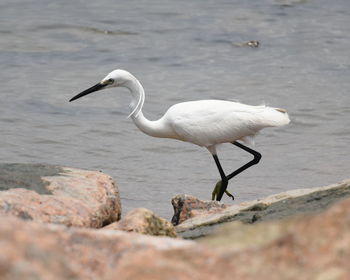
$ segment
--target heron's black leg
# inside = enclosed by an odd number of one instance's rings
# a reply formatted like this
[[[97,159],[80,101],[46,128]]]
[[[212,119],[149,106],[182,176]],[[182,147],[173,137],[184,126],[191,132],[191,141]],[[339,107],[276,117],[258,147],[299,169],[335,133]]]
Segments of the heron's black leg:
[[[231,143],[238,147],[248,152],[254,156],[254,159],[249,162],[231,173],[227,176],[226,177],[227,181],[231,179],[237,175],[253,165],[258,164],[262,156],[261,155],[260,153],[240,143],[235,141],[235,142]],[[220,201],[227,187],[228,181],[225,186],[220,188],[220,189],[217,195],[217,200]]]
[[[229,180],[253,165],[258,164],[261,158],[262,157],[260,153],[240,143],[235,141],[235,142],[231,143],[242,149],[248,152],[254,156],[254,159],[249,162],[233,172],[227,176],[228,181]]]
[[[220,174],[221,178],[221,185],[219,190],[214,189],[212,198],[215,199],[214,192],[216,192],[216,200],[219,201],[221,200],[222,196],[226,189],[228,184],[228,179],[223,170],[219,160],[216,154],[213,154],[213,157],[214,159]],[[219,195],[219,194],[221,194],[220,198]]]

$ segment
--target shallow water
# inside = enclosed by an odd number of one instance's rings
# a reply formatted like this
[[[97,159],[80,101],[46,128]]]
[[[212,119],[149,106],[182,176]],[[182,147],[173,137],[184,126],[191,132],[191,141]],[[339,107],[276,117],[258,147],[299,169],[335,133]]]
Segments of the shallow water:
[[[228,187],[236,195],[236,203],[291,189],[329,184],[349,177],[350,103],[349,91],[350,85],[350,2],[346,0],[328,1],[324,0],[200,1],[155,1],[55,1],[49,4],[43,1],[3,1],[0,5],[0,24],[1,102],[0,123],[1,135],[0,156],[2,162],[28,162],[57,164],[66,166],[101,170],[113,176],[120,188],[124,213],[135,207],[146,207],[167,218],[172,214],[170,200],[175,194],[186,193],[209,200],[212,189],[219,177],[214,161],[205,149],[173,140],[152,138],[139,132],[130,119],[126,119],[130,97],[126,90],[120,89],[100,92],[72,103],[67,103],[71,97],[97,82],[114,68],[124,68],[135,74],[146,90],[144,113],[149,119],[158,119],[172,104],[183,101],[212,98],[234,100],[254,105],[265,103],[274,106],[288,109],[292,123],[286,127],[265,129],[256,139],[255,149],[263,153],[262,161],[236,178]],[[226,143],[219,151],[223,166],[228,172],[250,160],[249,155]],[[233,46],[251,40],[257,40],[262,44],[257,48]]]

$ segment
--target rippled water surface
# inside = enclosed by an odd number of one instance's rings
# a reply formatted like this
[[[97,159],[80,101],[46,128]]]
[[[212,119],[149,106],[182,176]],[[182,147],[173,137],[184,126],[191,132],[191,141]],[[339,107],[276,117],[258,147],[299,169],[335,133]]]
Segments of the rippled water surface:
[[[141,133],[127,117],[130,98],[126,90],[117,89],[96,93],[73,103],[67,103],[72,96],[101,80],[107,73],[116,68],[124,68],[135,74],[146,90],[144,113],[149,119],[157,119],[174,103],[191,100],[212,98],[234,100],[255,105],[263,103],[288,109],[292,123],[286,127],[265,129],[256,139],[255,149],[263,153],[262,161],[239,176],[229,186],[238,202],[254,199],[285,190],[329,184],[349,177],[350,109],[350,2],[346,0],[272,0],[250,1],[227,0],[205,1],[200,0],[94,1],[5,1],[0,2],[0,57],[1,69],[0,154],[2,162],[41,162],[81,168],[101,170],[113,176],[120,188],[124,213],[135,207],[146,207],[167,218],[171,216],[170,198],[176,194],[185,193],[207,200],[219,176],[214,162],[206,149],[173,140],[152,138]],[[225,170],[230,171],[250,160],[249,154],[225,143],[219,151]],[[259,40],[260,48],[240,47],[236,46],[250,40]]]

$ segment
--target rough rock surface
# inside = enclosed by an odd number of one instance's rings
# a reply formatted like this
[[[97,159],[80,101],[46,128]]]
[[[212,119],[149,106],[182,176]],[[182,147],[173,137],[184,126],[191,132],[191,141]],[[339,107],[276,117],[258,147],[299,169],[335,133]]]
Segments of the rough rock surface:
[[[174,227],[171,223],[164,219],[157,216],[151,211],[147,209],[143,208],[134,209],[128,213],[119,221],[111,224],[101,229],[107,229],[120,230],[130,232],[135,232],[149,235],[158,236],[163,236],[176,237],[176,232]]]
[[[266,198],[248,202],[241,203],[240,205],[234,205],[226,208],[218,213],[207,215],[202,215],[191,218],[176,226],[177,233],[184,238],[193,239],[205,236],[212,232],[220,224],[232,221],[240,221],[244,223],[252,223],[272,220],[276,220],[299,214],[308,213],[316,213],[324,210],[340,199],[350,196],[350,180],[345,180],[339,183],[327,186],[314,188],[294,190],[270,196]]]
[[[25,221],[15,217],[1,216],[0,231],[0,279],[7,280],[41,279],[43,280],[72,279],[105,279],[106,274],[117,266],[120,260],[128,257],[138,251],[159,251],[194,246],[194,242],[165,237],[155,237],[132,233],[117,231],[67,227],[61,225],[45,224],[32,221]],[[122,276],[116,274],[113,279],[127,279]]]
[[[172,218],[172,224],[177,225],[183,223],[185,220],[199,216],[208,215],[221,212],[230,205],[226,205],[217,201],[202,201],[197,198],[190,195],[182,194],[184,195],[177,195],[172,198],[171,202],[173,206],[174,210],[174,214]]]
[[[247,246],[239,246],[240,242],[244,242],[245,234],[236,232],[240,229],[235,226],[222,234],[212,238],[211,242],[206,240],[205,244],[212,244],[216,238],[215,249],[202,246],[192,248],[162,251],[139,251],[121,260],[113,271],[109,273],[109,280],[115,279],[114,275],[123,276],[119,279],[142,279],[146,280],[175,279],[185,280],[190,279],[235,279],[246,280],[250,279],[273,280],[293,280],[297,279],[304,280],[314,279],[319,280],[337,279],[341,280],[350,279],[350,268],[349,264],[350,252],[350,198],[332,207],[327,211],[316,216],[308,216],[273,222],[265,222],[264,229],[259,225],[242,225],[246,233],[255,229],[257,234],[270,236],[266,240],[255,243],[246,242]]]
[[[95,279],[110,280],[117,279],[128,280],[141,279],[145,280],[176,279],[182,280],[197,279],[229,280],[234,279],[248,280],[252,279],[271,280],[305,280],[350,279],[350,197],[333,205],[324,212],[311,214],[278,220],[264,221],[260,223],[246,224],[237,221],[228,223],[217,233],[195,242],[165,237],[156,237],[121,231],[67,227],[63,225],[46,224],[17,218],[6,215],[0,216],[0,279],[8,280],[29,279]],[[337,188],[324,188],[323,191],[332,190],[336,192],[327,193],[331,198],[340,195],[341,188],[339,184]],[[321,205],[326,205],[313,192],[311,197],[317,198]],[[347,189],[344,184],[342,191]]]
[[[118,220],[121,214],[121,207],[119,193],[117,188],[111,177],[100,172],[47,165],[37,164],[0,164],[0,214],[13,215],[23,219],[32,220],[43,222],[63,224],[68,226],[87,227],[92,227],[97,228]]]

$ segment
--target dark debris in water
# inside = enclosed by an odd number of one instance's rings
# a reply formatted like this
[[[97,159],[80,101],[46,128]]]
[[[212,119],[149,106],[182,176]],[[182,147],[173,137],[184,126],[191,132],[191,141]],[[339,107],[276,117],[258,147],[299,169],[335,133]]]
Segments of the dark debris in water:
[[[239,43],[232,43],[233,46],[238,47],[245,47],[258,48],[260,44],[260,42],[256,40],[252,40],[250,41]]]

